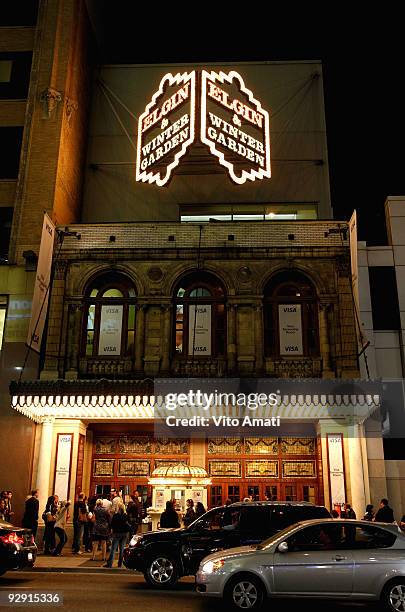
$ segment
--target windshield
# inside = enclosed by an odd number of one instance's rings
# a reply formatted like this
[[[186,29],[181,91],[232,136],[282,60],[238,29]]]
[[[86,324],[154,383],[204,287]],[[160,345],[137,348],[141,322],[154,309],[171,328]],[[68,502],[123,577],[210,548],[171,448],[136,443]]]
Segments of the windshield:
[[[301,525],[301,523],[297,523],[295,524],[290,526],[278,532],[272,536],[261,542],[257,547],[257,549],[261,550],[266,549],[273,545],[273,544],[279,540],[283,540],[284,537],[290,533],[292,529],[297,527]]]

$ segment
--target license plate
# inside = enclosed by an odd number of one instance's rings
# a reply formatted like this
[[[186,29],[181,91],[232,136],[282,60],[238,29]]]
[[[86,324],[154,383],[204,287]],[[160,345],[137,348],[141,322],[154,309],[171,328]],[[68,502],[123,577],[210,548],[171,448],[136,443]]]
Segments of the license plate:
[[[32,561],[33,559],[33,554],[30,552],[28,552],[28,561]]]

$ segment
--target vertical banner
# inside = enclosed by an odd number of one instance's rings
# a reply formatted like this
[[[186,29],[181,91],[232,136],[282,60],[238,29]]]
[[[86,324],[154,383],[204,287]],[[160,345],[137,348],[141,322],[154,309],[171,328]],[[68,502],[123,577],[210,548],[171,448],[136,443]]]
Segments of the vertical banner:
[[[345,487],[345,479],[343,457],[343,443],[342,434],[327,434],[328,463],[329,467],[330,495],[331,507],[341,507],[346,502]]]
[[[101,311],[99,345],[98,355],[120,355],[121,351],[122,324],[123,316],[123,305],[102,305]]]
[[[211,305],[189,305],[189,355],[196,355],[211,356]]]
[[[303,355],[302,327],[301,308],[301,304],[279,304],[279,326],[280,348],[280,355]]]
[[[44,217],[41,240],[32,305],[31,318],[28,332],[27,343],[30,347],[39,353],[46,319],[49,297],[49,286],[51,278],[51,273],[53,249],[55,232],[55,227],[49,216],[45,213]]]
[[[73,434],[58,434],[56,460],[54,490],[54,494],[59,496],[59,500],[67,500],[69,496],[70,475],[71,469],[71,459],[73,439]]]

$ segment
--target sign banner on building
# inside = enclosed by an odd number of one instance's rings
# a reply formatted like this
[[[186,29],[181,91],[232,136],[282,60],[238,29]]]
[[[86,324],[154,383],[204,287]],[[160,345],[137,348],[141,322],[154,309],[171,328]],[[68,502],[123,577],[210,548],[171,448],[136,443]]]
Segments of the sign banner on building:
[[[361,320],[360,319],[359,283],[358,270],[358,251],[357,228],[357,214],[355,209],[349,221],[349,235],[350,247],[351,269],[351,278],[353,297],[357,321]],[[360,345],[363,346],[366,342],[364,335],[358,324],[356,324],[356,329]]]
[[[301,304],[279,304],[279,326],[280,348],[280,355],[295,355],[299,356],[303,355],[302,325],[301,310]]]
[[[190,145],[195,140],[195,112],[196,76],[194,72],[173,75],[170,73],[165,75],[160,82],[159,88],[146,108],[144,113],[140,115],[138,123],[137,160],[136,169],[136,180],[160,186],[167,184],[171,177],[173,170],[187,151]]]
[[[252,91],[247,89],[242,78],[236,71],[232,71],[227,74],[223,72],[208,72],[203,69],[201,77],[201,141],[208,146],[212,154],[218,157],[219,163],[226,168],[232,181],[238,184],[243,184],[248,180],[267,178],[271,177],[270,160],[269,114],[255,98]]]
[[[46,319],[49,297],[49,288],[51,277],[52,260],[55,231],[55,227],[49,216],[45,213],[44,217],[39,255],[34,290],[30,323],[28,331],[27,342],[28,346],[39,353]]]
[[[71,459],[73,439],[73,434],[58,434],[56,467],[55,472],[55,482],[53,491],[55,495],[58,495],[60,500],[67,500],[69,497],[70,473],[71,467]]]
[[[327,441],[330,486],[331,504],[332,508],[336,506],[340,507],[346,502],[345,489],[345,481],[343,457],[343,445],[342,434],[327,434]]]
[[[120,355],[121,351],[122,324],[123,316],[123,305],[103,305],[101,308],[99,345],[98,354],[101,355],[111,355],[115,356]]]
[[[136,180],[162,186],[168,183],[181,159],[196,140],[206,145],[211,153],[226,170],[232,181],[242,185],[248,180],[271,178],[270,157],[269,114],[246,86],[241,75],[234,71],[228,73],[202,70],[198,76],[195,71],[175,74],[168,73],[163,77],[157,90],[138,121]],[[199,102],[200,114],[196,115],[196,102]]]
[[[207,356],[211,356],[211,305],[190,305],[189,310],[189,355]]]

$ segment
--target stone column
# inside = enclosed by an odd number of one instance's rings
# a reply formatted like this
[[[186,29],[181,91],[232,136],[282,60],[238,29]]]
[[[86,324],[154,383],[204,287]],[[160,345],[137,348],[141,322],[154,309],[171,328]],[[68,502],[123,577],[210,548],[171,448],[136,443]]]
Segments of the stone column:
[[[264,365],[264,337],[263,314],[263,308],[262,304],[257,304],[254,306],[255,320],[255,340],[256,362],[255,366],[256,374],[262,373]]]
[[[236,304],[228,304],[227,307],[227,368],[229,374],[233,374],[236,369]]]
[[[352,506],[356,513],[357,518],[361,518],[365,511],[365,507],[369,500],[368,483],[366,488],[365,479],[365,475],[363,467],[363,451],[361,442],[362,428],[360,424],[353,424],[348,427],[348,451],[350,475],[350,482],[351,502]]]
[[[68,307],[68,326],[66,371],[65,376],[66,379],[77,379],[79,366],[78,356],[79,354],[79,346],[81,338],[80,327],[82,312],[82,307],[81,303],[70,303]]]
[[[143,366],[144,341],[145,329],[145,314],[147,307],[146,303],[143,305],[137,305],[136,322],[135,347],[135,372],[139,374],[143,374],[144,367]]]
[[[333,378],[334,374],[331,368],[330,347],[330,343],[328,329],[328,311],[330,307],[330,303],[322,303],[320,304],[319,317],[320,341],[320,348],[322,359],[322,378]]]
[[[162,304],[163,314],[163,328],[162,349],[161,374],[164,375],[169,374],[170,370],[170,352],[171,326],[171,322],[172,304]]]
[[[37,471],[36,488],[39,489],[39,500],[40,508],[45,507],[47,499],[49,495],[52,446],[53,435],[54,417],[45,417],[42,422],[42,427],[39,453]]]

